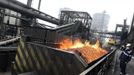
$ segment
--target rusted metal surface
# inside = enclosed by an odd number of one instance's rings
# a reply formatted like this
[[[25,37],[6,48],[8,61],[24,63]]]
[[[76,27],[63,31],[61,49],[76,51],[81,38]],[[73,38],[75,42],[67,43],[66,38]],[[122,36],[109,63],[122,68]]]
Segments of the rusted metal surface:
[[[104,56],[94,64],[89,67],[84,71],[79,75],[107,75],[107,71],[109,70],[110,66],[114,65],[113,64],[114,55],[116,51],[116,49],[115,49],[110,52],[105,56]]]

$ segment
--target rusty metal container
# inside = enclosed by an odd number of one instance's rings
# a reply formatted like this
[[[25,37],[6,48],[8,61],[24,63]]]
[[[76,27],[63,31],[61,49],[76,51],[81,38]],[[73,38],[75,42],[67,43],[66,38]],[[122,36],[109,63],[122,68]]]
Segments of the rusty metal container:
[[[101,69],[102,69],[109,65],[113,59],[114,52],[115,52],[114,50],[110,52],[102,57],[96,60],[89,64],[85,62],[85,60],[80,56],[76,53],[72,52],[65,52],[61,51],[56,48],[55,48],[48,46],[35,43],[27,42],[29,43],[25,43],[25,45],[21,43],[18,50],[18,54],[17,52],[15,63],[13,64],[13,68],[14,74],[21,74],[25,73],[25,74],[30,72],[31,73],[36,72],[35,75],[76,75],[81,74],[81,75],[85,74],[93,75],[97,75],[98,71],[99,73]],[[24,46],[25,50],[23,48]]]

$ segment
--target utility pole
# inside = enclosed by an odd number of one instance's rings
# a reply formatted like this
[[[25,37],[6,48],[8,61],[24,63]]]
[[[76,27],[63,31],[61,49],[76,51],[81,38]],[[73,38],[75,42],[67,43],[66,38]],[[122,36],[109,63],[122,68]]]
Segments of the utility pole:
[[[123,34],[126,30],[126,21],[128,20],[124,19],[124,25],[122,29]]]
[[[131,29],[130,29],[131,31],[134,27],[134,13],[133,16],[131,24]]]
[[[32,0],[28,0],[27,2],[27,6],[31,7],[32,3]]]
[[[41,0],[39,0],[38,9],[39,10],[40,10],[41,2]]]

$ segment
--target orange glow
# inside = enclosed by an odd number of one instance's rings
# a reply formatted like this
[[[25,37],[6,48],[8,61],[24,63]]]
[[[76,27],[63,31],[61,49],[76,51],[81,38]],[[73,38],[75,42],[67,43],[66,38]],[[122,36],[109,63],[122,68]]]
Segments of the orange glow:
[[[77,39],[73,41],[71,39],[67,38],[65,39],[60,42],[60,46],[58,47],[62,50],[71,51],[73,51],[77,53],[82,57],[84,58],[87,63],[89,63],[101,57],[106,54],[107,54],[107,51],[103,49],[100,47],[100,43],[99,40],[97,40],[95,45],[91,45],[90,42],[87,41],[83,43],[80,39]]]
[[[58,48],[63,49],[78,48],[83,47],[85,45],[79,40],[81,39],[78,39],[74,40],[74,42],[70,39],[67,38],[65,39],[61,42],[60,43],[60,47]]]

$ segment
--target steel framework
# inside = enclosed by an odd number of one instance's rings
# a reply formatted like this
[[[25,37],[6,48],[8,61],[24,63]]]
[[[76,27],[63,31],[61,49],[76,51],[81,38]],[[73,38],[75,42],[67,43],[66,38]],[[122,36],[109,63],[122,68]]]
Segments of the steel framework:
[[[32,8],[28,7],[25,5],[21,4],[21,3],[16,1],[14,2],[15,1],[5,0],[0,0],[0,6],[6,8],[10,9],[25,15],[30,16],[28,17],[43,19],[41,20],[47,21],[51,23],[57,24],[58,26],[59,22],[59,19],[53,17],[49,15],[44,13]]]
[[[92,19],[90,15],[86,12],[72,11],[61,11],[60,16],[60,18],[61,22],[60,20],[61,24],[65,24],[77,21],[81,21],[85,27],[86,27],[90,28]]]

